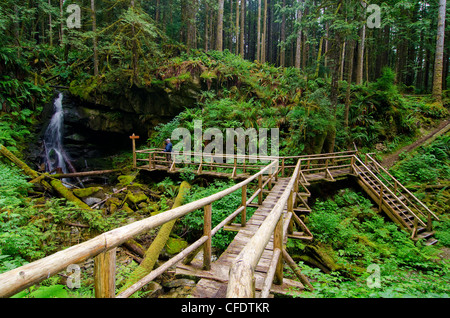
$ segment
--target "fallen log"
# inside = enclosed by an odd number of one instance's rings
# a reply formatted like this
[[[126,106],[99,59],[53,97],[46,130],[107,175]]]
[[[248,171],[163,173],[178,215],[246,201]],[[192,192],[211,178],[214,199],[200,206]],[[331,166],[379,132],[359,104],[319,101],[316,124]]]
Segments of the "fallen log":
[[[157,261],[162,250],[166,244],[171,232],[174,225],[177,219],[170,221],[161,226],[161,228],[150,246],[145,253],[144,258],[140,264],[133,273],[131,273],[126,282],[119,291],[119,294],[149,274],[153,269]],[[182,181],[178,194],[172,207],[173,208],[181,206],[186,194],[190,190],[190,185],[186,181]]]
[[[306,286],[309,290],[313,291],[314,289],[313,287],[306,276],[302,273],[300,268],[291,257],[284,248],[282,251],[283,255],[283,257],[287,263],[291,268],[299,279],[302,284]]]
[[[59,179],[66,178],[80,177],[89,176],[100,175],[112,173],[122,171],[119,169],[115,169],[113,170],[101,170],[97,171],[77,172],[73,173],[57,174],[53,174],[52,177],[55,178]]]
[[[7,148],[0,144],[0,154],[11,161],[25,173],[28,177],[32,178],[32,181],[42,184],[47,190],[54,190],[61,196],[74,203],[81,208],[86,209],[90,209],[90,207],[74,195],[71,190],[67,189],[59,180],[52,178],[49,174],[44,174],[45,178],[41,178],[41,174],[32,169],[25,163],[10,152]],[[50,184],[45,179],[50,178]]]

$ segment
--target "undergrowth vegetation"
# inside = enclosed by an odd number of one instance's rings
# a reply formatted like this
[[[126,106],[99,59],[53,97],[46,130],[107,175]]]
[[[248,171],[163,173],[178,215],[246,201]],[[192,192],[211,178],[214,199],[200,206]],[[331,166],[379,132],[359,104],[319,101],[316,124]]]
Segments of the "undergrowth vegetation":
[[[302,297],[380,297],[384,298],[401,297],[450,297],[448,286],[450,279],[450,265],[448,260],[441,259],[438,255],[440,250],[433,246],[423,246],[420,242],[416,244],[408,238],[408,233],[400,230],[398,226],[377,213],[373,206],[372,202],[361,194],[347,189],[324,201],[318,201],[312,208],[312,212],[307,224],[310,228],[316,240],[325,249],[336,265],[336,270],[329,272],[325,272],[303,261],[299,263],[304,274],[312,280],[314,291],[302,293]],[[308,250],[308,246],[291,242],[288,245],[292,253],[303,253]]]

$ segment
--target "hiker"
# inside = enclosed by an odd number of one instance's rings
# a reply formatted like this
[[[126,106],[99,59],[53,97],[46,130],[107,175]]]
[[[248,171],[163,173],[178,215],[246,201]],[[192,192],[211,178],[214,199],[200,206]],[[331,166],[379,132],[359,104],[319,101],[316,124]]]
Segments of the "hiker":
[[[173,146],[169,138],[165,140],[166,145],[164,151],[164,152],[168,153],[166,155],[166,160],[168,161],[169,167],[170,169],[171,161],[171,154]]]

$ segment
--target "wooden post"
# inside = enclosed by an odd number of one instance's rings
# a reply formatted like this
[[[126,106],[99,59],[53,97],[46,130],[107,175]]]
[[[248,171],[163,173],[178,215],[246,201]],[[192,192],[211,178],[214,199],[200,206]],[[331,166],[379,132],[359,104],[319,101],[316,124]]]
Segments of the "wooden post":
[[[152,168],[155,169],[156,167],[155,154],[153,151],[152,156]]]
[[[381,213],[382,208],[383,198],[383,194],[384,188],[383,184],[380,185],[381,189],[380,187],[379,203],[379,210]]]
[[[281,252],[283,249],[283,216],[281,216],[276,226],[274,233],[274,238],[273,242],[274,246],[274,251],[278,248]],[[283,283],[283,258],[279,256],[278,260],[275,273],[274,282],[275,284],[280,285]]]
[[[241,226],[244,227],[246,226],[246,217],[247,193],[247,185],[244,185],[242,188],[242,198],[241,203],[244,208],[241,214]]]
[[[427,216],[427,231],[430,232],[432,231],[432,218],[430,213],[428,213]]]
[[[262,199],[263,190],[262,187],[262,176],[261,173],[258,177],[258,187],[260,190],[259,194],[258,195],[258,205],[261,205],[263,200]]]
[[[136,136],[133,132],[133,135],[129,137],[132,141],[133,160],[133,168],[136,169],[137,167],[136,150],[135,140],[140,138],[138,137],[140,136]]]
[[[94,258],[94,275],[95,297],[98,298],[115,298],[115,280],[116,258],[116,249],[114,248],[110,250],[102,253],[98,255]]]
[[[205,206],[204,207],[204,236],[208,236],[208,240],[204,243],[203,267],[204,270],[209,270],[211,267],[211,253],[212,255],[211,248],[212,244],[211,243],[211,235],[212,213],[212,206],[213,205],[209,204]]]
[[[282,161],[282,169],[281,171],[282,173],[281,172],[282,176],[283,178],[285,174],[285,158],[283,158]]]
[[[287,212],[292,212],[293,214],[293,208],[294,204],[293,203],[294,193],[292,190],[289,195],[289,197],[287,203]]]
[[[355,167],[354,169],[355,161],[355,157],[353,156],[352,155],[351,159],[350,174],[355,174],[356,172]]]

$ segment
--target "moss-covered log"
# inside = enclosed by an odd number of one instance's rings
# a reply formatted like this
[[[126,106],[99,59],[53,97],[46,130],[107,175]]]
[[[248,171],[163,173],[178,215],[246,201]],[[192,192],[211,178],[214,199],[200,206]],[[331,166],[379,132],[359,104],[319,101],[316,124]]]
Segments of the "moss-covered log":
[[[127,289],[129,287],[137,282],[148,274],[152,271],[157,261],[162,250],[166,244],[168,240],[177,219],[171,221],[164,224],[159,231],[158,234],[150,246],[145,253],[144,258],[140,265],[136,269],[129,277],[126,282],[122,287],[119,292],[120,293]],[[186,194],[189,191],[190,187],[189,183],[183,181],[180,186],[180,188],[177,196],[172,207],[175,208],[182,205]]]
[[[10,152],[7,148],[0,144],[0,154],[12,162],[18,167],[29,177],[33,179],[32,182],[41,184],[48,190],[53,189],[61,196],[74,203],[81,208],[86,209],[90,209],[90,207],[74,195],[71,190],[67,189],[59,180],[53,179],[51,178],[50,184],[43,178],[41,174],[32,169],[25,163]],[[49,176],[44,174],[45,177],[51,177]]]
[[[73,192],[64,186],[61,181],[60,181],[56,179],[51,179],[50,183],[53,189],[62,197],[63,197],[69,201],[73,202],[79,207],[83,209],[90,209],[90,207],[73,194]]]

